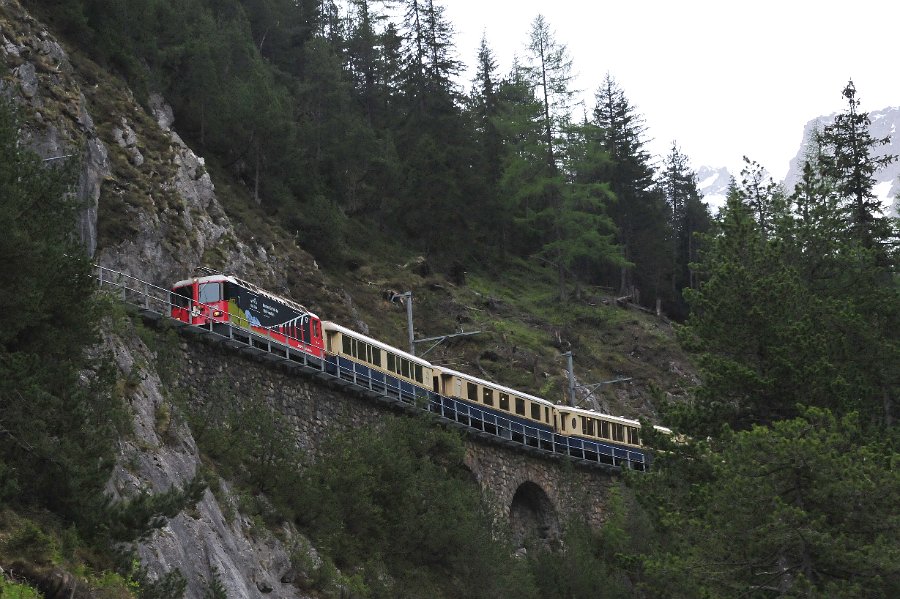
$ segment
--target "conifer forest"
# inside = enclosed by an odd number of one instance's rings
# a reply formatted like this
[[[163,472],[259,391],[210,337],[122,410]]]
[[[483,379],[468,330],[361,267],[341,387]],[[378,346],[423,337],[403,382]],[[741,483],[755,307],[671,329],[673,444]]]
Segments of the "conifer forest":
[[[48,166],[16,139],[27,116],[4,97],[0,106],[0,486],[0,597],[29,597],[28,580],[3,575],[62,565],[91,578],[101,597],[181,597],[185,586],[178,576],[153,581],[125,548],[194,504],[218,476],[270,501],[260,520],[293,522],[324,556],[309,596],[374,598],[815,597],[899,597],[900,577],[900,221],[882,213],[873,176],[897,157],[878,152],[888,141],[872,136],[853,81],[834,91],[844,110],[808,141],[800,183],[788,191],[750,157],[729,187],[726,205],[714,215],[704,203],[688,158],[675,142],[664,158],[650,155],[647,126],[612,73],[594,84],[593,105],[576,107],[572,57],[546,18],[536,14],[510,69],[500,69],[487,32],[474,56],[462,56],[442,3],[434,0],[32,0],[22,2],[67,48],[123,82],[141,105],[159,93],[172,108],[177,132],[205,161],[215,183],[237,187],[241,212],[271,223],[310,254],[326,273],[342,273],[387,256],[423,255],[430,270],[461,286],[469,276],[496,277],[532,264],[547,272],[548,309],[564,311],[599,291],[634,305],[641,318],[665,314],[679,349],[695,367],[695,384],[682,396],[655,389],[653,422],[673,429],[673,436],[644,434],[657,453],[649,472],[623,472],[599,531],[571,518],[558,545],[517,552],[496,532],[466,478],[453,468],[464,452],[458,435],[412,422],[365,434],[349,446],[336,440],[313,465],[286,449],[277,455],[277,477],[267,478],[266,448],[292,446],[281,431],[255,427],[267,417],[235,403],[218,428],[184,407],[184,415],[210,468],[183,489],[115,503],[105,489],[130,418],[110,357],[97,351],[112,304],[92,292],[91,261],[72,238],[74,165]],[[134,225],[105,215],[100,205],[99,244],[129,237]],[[453,517],[454,528],[417,510],[422,501]],[[227,596],[213,580],[206,597]],[[54,218],[22,218],[36,208]],[[467,64],[473,80],[459,82]]]

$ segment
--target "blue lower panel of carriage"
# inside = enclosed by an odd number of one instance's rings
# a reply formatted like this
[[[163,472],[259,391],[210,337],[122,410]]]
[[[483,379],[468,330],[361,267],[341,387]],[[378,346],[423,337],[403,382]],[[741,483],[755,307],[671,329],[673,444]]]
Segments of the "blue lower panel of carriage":
[[[386,373],[371,368],[365,365],[341,356],[326,354],[326,372],[346,381],[351,381],[361,386],[369,388],[408,403],[414,402],[416,398],[427,398],[429,392],[424,388]]]
[[[629,466],[640,469],[645,465],[645,455],[643,451],[632,448],[625,448],[618,446],[586,439],[561,435],[555,435],[555,446],[558,451],[566,453],[571,456],[582,458],[591,461],[595,461],[615,465]]]
[[[531,421],[456,399],[433,394],[431,405],[431,410],[447,418],[502,438],[545,449],[552,450],[553,434],[549,426],[537,424]]]

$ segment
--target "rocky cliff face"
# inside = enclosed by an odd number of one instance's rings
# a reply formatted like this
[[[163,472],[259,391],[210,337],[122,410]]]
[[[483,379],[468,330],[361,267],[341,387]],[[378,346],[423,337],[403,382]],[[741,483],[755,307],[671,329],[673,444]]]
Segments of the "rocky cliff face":
[[[151,576],[158,579],[177,568],[187,581],[186,599],[202,599],[217,580],[229,597],[242,598],[266,597],[282,599],[299,599],[307,596],[294,583],[303,579],[306,573],[293,564],[301,557],[304,564],[314,564],[318,558],[312,546],[287,523],[277,536],[241,514],[238,499],[226,481],[221,481],[215,495],[208,489],[197,505],[173,518],[163,527],[137,546],[138,554]],[[119,462],[109,483],[109,493],[125,499],[142,491],[163,492],[174,486],[183,488],[201,469],[200,455],[190,430],[172,407],[170,393],[156,369],[158,358],[140,339],[126,322],[126,335],[107,335],[105,344],[112,352],[123,377],[137,382],[131,390],[129,400],[134,416],[133,435],[122,440]]]
[[[161,96],[151,95],[142,106],[127,88],[82,55],[69,56],[53,35],[15,0],[0,0],[0,57],[7,68],[0,71],[0,93],[20,105],[25,124],[23,140],[49,163],[69,159],[78,162],[79,178],[75,193],[84,205],[77,227],[88,253],[100,263],[163,286],[180,279],[201,265],[228,266],[229,271],[261,282],[284,281],[290,268],[303,270],[304,279],[323,285],[313,259],[295,246],[291,248],[290,262],[274,259],[271,246],[256,241],[249,231],[241,231],[225,214],[202,157],[198,156],[172,128],[176,118]]]
[[[87,252],[99,263],[165,287],[204,264],[228,265],[229,271],[262,282],[285,281],[299,269],[308,285],[324,285],[312,258],[293,246],[287,259],[275,259],[272,251],[240,229],[226,216],[203,160],[173,131],[173,114],[160,96],[150,96],[146,108],[136,101],[129,90],[84,57],[69,56],[59,41],[16,0],[0,0],[0,94],[18,104],[23,121],[22,140],[50,164],[75,161],[79,175],[74,192],[84,206],[74,226]],[[177,568],[187,577],[187,599],[202,598],[216,578],[230,597],[259,597],[296,598],[305,596],[293,582],[299,575],[290,562],[292,554],[314,564],[318,558],[307,542],[287,526],[278,536],[249,525],[226,481],[217,495],[207,492],[191,514],[181,514],[138,549],[144,566],[156,577]],[[129,400],[134,414],[134,435],[121,442],[120,462],[108,487],[117,497],[127,497],[141,490],[161,491],[184,484],[194,476],[202,462],[189,429],[175,418],[163,437],[157,429],[159,414],[167,404],[152,353],[129,331],[108,334],[104,345],[113,352],[123,379],[138,381]]]

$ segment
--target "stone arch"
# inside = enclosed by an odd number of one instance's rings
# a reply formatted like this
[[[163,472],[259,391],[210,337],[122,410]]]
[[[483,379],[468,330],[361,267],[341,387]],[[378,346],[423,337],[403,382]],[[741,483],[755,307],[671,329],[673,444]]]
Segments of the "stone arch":
[[[543,488],[531,481],[524,481],[516,490],[513,496],[509,512],[510,525],[514,547],[523,547],[527,541],[549,546],[556,543],[560,537],[559,519],[556,508]]]

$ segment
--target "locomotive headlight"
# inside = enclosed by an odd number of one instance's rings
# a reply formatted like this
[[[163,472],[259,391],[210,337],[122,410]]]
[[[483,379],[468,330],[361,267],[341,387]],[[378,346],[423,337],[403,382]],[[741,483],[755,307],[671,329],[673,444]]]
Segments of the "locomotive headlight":
[[[223,312],[219,310],[214,310],[213,312],[213,316],[216,317],[221,317],[223,314]]]

